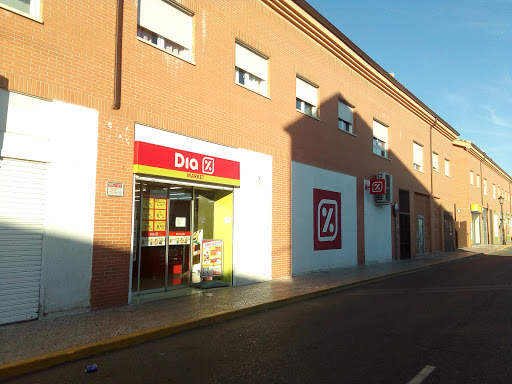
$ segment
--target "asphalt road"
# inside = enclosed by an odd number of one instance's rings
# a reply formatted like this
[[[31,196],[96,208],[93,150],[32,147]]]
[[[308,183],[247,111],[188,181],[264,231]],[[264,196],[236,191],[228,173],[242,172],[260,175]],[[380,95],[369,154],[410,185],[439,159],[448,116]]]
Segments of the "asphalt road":
[[[400,383],[512,384],[512,247],[492,254],[445,265],[333,294],[215,325],[186,332],[172,337],[66,364],[43,371],[13,379],[7,383],[346,383]],[[85,366],[92,363],[98,364],[98,372],[84,373]]]

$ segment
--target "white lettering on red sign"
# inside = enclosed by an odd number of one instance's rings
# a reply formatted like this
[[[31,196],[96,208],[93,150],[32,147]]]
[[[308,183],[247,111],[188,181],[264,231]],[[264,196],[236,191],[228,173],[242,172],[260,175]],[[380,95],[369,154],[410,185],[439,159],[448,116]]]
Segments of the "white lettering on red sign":
[[[185,167],[185,169],[197,170],[199,169],[198,165],[198,161],[194,158],[184,157],[181,153],[177,152],[175,154],[175,166],[176,168],[180,168]]]

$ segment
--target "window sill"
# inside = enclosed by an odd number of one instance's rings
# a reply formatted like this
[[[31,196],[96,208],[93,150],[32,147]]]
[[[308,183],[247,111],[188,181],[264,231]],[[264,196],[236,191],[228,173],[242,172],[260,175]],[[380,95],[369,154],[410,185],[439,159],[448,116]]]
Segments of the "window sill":
[[[179,56],[154,44],[153,43],[143,39],[138,36],[137,35],[137,40],[141,41],[141,42],[146,44],[163,52],[176,58],[186,62],[190,64],[195,66],[196,64],[192,61]]]
[[[372,152],[373,154],[374,155],[380,158],[390,161],[390,158],[386,157],[383,156]]]
[[[440,171],[436,169],[433,169],[434,172],[439,173],[440,173]]]
[[[237,82],[235,82],[235,84],[254,93],[258,95],[262,96],[268,99],[272,99],[270,97],[266,95],[253,90],[246,86]]]
[[[413,168],[413,170],[420,173],[424,174],[426,173],[422,170],[420,170]]]
[[[338,128],[338,130],[344,133],[348,134],[352,136],[357,137],[357,135],[351,132],[341,129]]]
[[[296,110],[297,112],[309,117],[318,121],[322,121],[320,119],[312,115],[310,115],[301,111],[297,109]]]
[[[44,24],[42,20],[42,19],[35,17],[31,15],[18,10],[9,6],[2,4],[0,4],[0,8],[6,9],[7,10],[24,17],[39,23]]]

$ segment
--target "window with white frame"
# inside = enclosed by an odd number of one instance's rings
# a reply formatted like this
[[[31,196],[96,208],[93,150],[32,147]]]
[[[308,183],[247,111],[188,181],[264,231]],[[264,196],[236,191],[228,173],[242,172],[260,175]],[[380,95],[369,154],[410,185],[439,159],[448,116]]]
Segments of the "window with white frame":
[[[413,166],[415,170],[423,172],[423,147],[420,143],[413,142]]]
[[[437,172],[439,172],[438,155],[436,152],[433,152],[432,157],[432,162],[433,170]]]
[[[474,175],[473,171],[470,171],[470,184],[473,185],[474,183]]]
[[[484,177],[483,181],[484,195],[487,195],[487,181]]]
[[[40,0],[0,0],[0,6],[4,6],[9,9],[11,9],[23,13],[27,14],[35,18],[39,18],[40,14]]]
[[[450,176],[450,160],[446,159],[445,159],[444,163],[445,169],[445,174],[446,176]]]
[[[266,96],[267,94],[268,57],[262,54],[238,40],[235,45],[235,82],[253,91]]]
[[[341,101],[338,101],[338,127],[339,129],[350,133],[354,133],[353,124],[353,108]]]
[[[388,158],[388,127],[379,122],[375,120],[373,122],[373,153],[380,156]]]
[[[497,194],[499,198],[501,196],[500,192],[500,188],[498,185],[497,190],[498,193]]]
[[[317,116],[318,90],[318,87],[307,81],[297,76],[296,79],[296,110],[316,118]]]
[[[480,188],[480,176],[481,175],[477,174],[476,179],[477,183],[477,187]]]
[[[496,196],[496,187],[494,183],[493,185],[493,197],[495,200]]]
[[[170,0],[138,0],[138,29],[137,34],[139,38],[160,48],[165,50],[174,55],[186,60],[191,60],[192,38],[192,19],[193,13],[174,1]]]

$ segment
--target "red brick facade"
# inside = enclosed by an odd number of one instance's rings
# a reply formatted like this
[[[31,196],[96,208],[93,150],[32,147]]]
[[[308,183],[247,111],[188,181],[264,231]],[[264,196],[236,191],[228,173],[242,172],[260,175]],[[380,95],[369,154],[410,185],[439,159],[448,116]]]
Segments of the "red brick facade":
[[[80,105],[99,111],[97,177],[91,291],[91,306],[96,308],[127,304],[132,233],[133,146],[135,122],[231,147],[241,148],[273,156],[272,278],[291,275],[291,162],[297,162],[357,177],[358,206],[357,233],[358,263],[364,264],[364,207],[362,203],[363,181],[374,178],[377,171],[393,174],[393,201],[398,202],[399,188],[410,192],[412,257],[417,254],[417,215],[424,216],[425,254],[445,250],[442,226],[444,212],[451,213],[457,222],[467,222],[466,231],[459,232],[459,245],[468,245],[471,240],[469,229],[471,221],[470,204],[479,204],[493,210],[501,209],[496,199],[492,199],[492,184],[509,193],[503,209],[510,214],[510,177],[488,158],[479,159],[480,152],[455,144],[458,134],[343,36],[301,1],[245,0],[179,1],[193,13],[193,40],[191,61],[185,61],[137,38],[137,1],[124,1],[122,39],[120,110],[114,109],[116,26],[116,1],[94,1],[41,0],[40,20],[34,20],[0,6],[0,86],[5,89],[47,99]],[[234,83],[235,44],[236,38],[268,56],[268,98]],[[297,74],[318,85],[318,119],[307,116],[294,109]],[[372,153],[372,127],[374,119],[388,126],[389,160]],[[354,106],[354,135],[338,130],[338,103],[340,99]],[[105,182],[113,180],[125,183],[125,197],[114,200],[105,195]],[[413,141],[423,145],[423,171],[413,170]],[[480,176],[480,189],[468,184],[470,169]],[[396,241],[397,226],[392,225],[393,259],[400,258]],[[438,153],[439,172],[432,172],[431,151]],[[483,177],[487,180],[488,196],[482,194]],[[445,159],[450,161],[450,176],[445,175]]]

